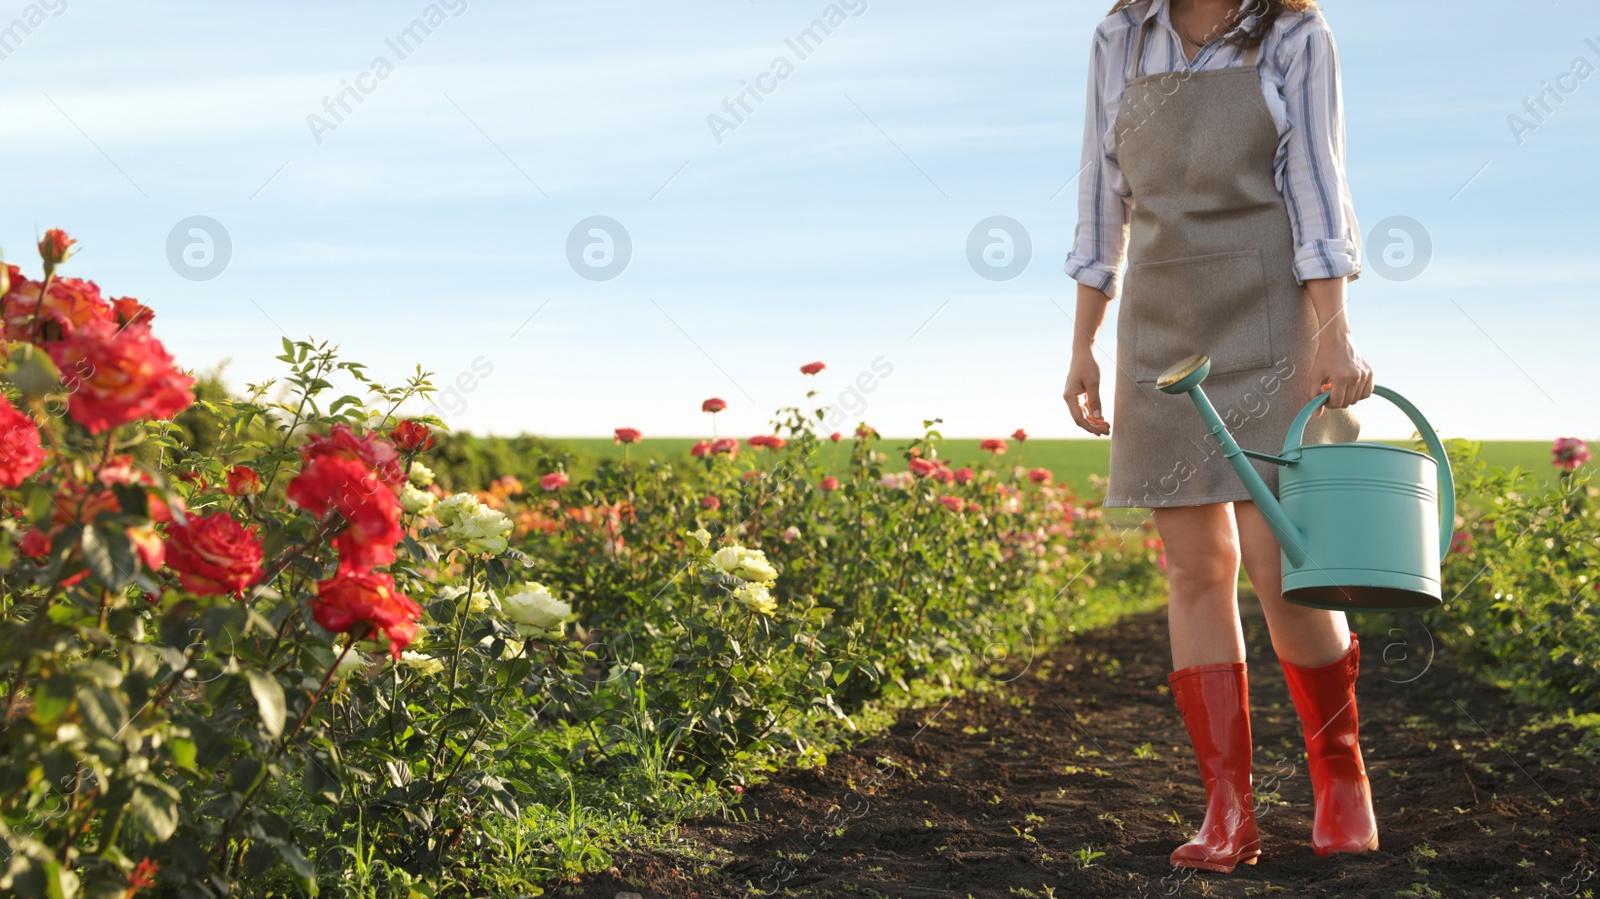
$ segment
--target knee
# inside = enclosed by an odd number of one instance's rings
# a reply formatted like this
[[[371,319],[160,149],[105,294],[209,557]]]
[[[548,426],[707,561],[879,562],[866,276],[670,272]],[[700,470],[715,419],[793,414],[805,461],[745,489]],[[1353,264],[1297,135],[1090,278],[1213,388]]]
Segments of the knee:
[[[1203,596],[1230,589],[1237,583],[1240,560],[1238,547],[1224,543],[1211,547],[1208,551],[1174,554],[1169,550],[1167,554],[1168,576],[1173,596]]]

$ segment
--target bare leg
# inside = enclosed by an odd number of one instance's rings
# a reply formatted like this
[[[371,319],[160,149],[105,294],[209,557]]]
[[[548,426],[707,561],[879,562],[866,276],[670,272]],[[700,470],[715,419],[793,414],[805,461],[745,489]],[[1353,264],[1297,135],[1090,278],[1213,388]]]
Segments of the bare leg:
[[[1179,670],[1196,665],[1245,661],[1244,644],[1237,603],[1237,581],[1240,558],[1240,544],[1228,503],[1153,509],[1154,521],[1164,544],[1168,570],[1169,592],[1169,626],[1174,670]]]
[[[1274,650],[1280,659],[1299,666],[1316,667],[1332,663],[1342,657],[1349,648],[1350,636],[1344,612],[1314,609],[1290,603],[1283,598],[1280,547],[1260,511],[1253,502],[1233,503],[1245,569],[1260,601],[1269,629]]]

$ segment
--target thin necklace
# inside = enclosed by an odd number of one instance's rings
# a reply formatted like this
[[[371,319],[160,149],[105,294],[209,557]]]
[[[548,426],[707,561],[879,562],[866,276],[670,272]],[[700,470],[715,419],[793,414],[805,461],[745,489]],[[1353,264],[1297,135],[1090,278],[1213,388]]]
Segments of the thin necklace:
[[[1194,39],[1183,28],[1177,28],[1181,37],[1197,48],[1203,48],[1205,43]],[[1237,12],[1230,11],[1224,21],[1212,29],[1213,34],[1231,23],[1237,16]]]

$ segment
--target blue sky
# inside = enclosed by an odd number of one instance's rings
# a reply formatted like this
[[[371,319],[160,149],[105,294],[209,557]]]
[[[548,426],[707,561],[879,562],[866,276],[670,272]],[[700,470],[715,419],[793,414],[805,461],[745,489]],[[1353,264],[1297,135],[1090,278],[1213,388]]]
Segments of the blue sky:
[[[280,333],[335,341],[379,376],[399,380],[418,363],[462,387],[444,410],[450,426],[491,433],[605,434],[622,425],[660,436],[702,433],[701,399],[724,396],[723,433],[760,433],[775,408],[804,400],[800,363],[825,360],[820,400],[835,399],[876,362],[872,391],[844,403],[886,434],[909,434],[937,415],[950,435],[1075,436],[1059,395],[1068,362],[1074,285],[1060,271],[1074,228],[1077,171],[1089,34],[1109,3],[866,0],[802,59],[789,44],[828,3],[713,0],[440,4],[438,25],[399,53],[390,42],[429,8],[425,2],[0,3],[0,23],[40,21],[0,36],[0,248],[33,272],[36,235],[59,225],[83,242],[69,271],[156,308],[156,332],[184,365],[207,370],[224,361],[233,387],[277,375]],[[1433,256],[1413,280],[1385,280],[1371,266],[1350,291],[1357,341],[1384,383],[1411,397],[1446,435],[1485,438],[1593,437],[1600,428],[1600,393],[1575,376],[1595,358],[1600,190],[1600,8],[1577,2],[1410,4],[1334,1],[1324,8],[1342,53],[1352,194],[1363,230],[1402,215],[1427,229]],[[1022,223],[1032,240],[1032,261],[1011,281],[981,279],[967,260],[968,235],[979,221],[1000,214]],[[580,278],[568,258],[568,234],[591,215],[621,222],[633,244],[628,266],[611,281]],[[191,215],[215,219],[232,242],[228,265],[208,281],[182,277],[168,258],[169,233]],[[715,136],[707,118],[784,55],[790,70],[738,126]],[[1556,82],[1573,89],[1519,143],[1506,118]],[[1360,406],[1370,436],[1404,436],[1405,420],[1374,402]],[[335,123],[324,101],[355,83],[371,89]]]

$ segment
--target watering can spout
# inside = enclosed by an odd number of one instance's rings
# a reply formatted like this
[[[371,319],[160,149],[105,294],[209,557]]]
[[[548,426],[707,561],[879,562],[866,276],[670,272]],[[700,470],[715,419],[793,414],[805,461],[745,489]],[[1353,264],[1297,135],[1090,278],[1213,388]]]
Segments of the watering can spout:
[[[1174,395],[1188,394],[1211,433],[1222,447],[1225,457],[1232,466],[1277,539],[1284,555],[1295,567],[1305,563],[1304,537],[1292,522],[1274,494],[1249,461],[1251,457],[1279,465],[1291,465],[1294,459],[1243,450],[1234,439],[1214,407],[1200,387],[1210,370],[1209,356],[1196,354],[1177,363],[1163,373],[1156,383],[1163,392]]]

